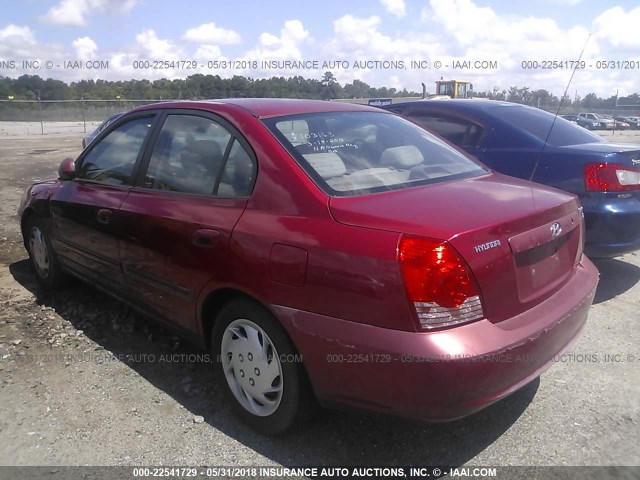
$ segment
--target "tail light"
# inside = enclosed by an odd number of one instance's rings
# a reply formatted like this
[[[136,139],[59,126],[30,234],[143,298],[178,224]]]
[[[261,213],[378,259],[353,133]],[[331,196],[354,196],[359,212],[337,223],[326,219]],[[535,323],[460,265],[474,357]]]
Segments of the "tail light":
[[[409,299],[413,304],[422,329],[430,329],[455,325],[481,319],[484,315],[478,287],[472,273],[464,261],[450,244],[444,241],[438,241],[402,235],[398,249],[398,259]]]
[[[640,170],[635,169],[618,164],[604,163],[593,163],[585,165],[584,172],[586,187],[588,191],[615,192],[634,190],[640,190]]]

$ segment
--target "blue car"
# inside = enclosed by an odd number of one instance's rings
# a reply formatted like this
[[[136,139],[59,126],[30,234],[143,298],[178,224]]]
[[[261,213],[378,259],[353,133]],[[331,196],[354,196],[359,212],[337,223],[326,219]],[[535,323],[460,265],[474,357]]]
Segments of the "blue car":
[[[110,116],[105,120],[92,132],[86,135],[82,140],[82,148],[84,149],[104,130],[112,123],[125,113],[123,112],[119,112]]]
[[[640,249],[640,144],[613,144],[573,123],[536,108],[507,102],[475,99],[420,101],[395,104],[384,107],[439,135],[496,171],[512,176],[531,180],[576,194],[584,207],[586,227],[586,253],[592,257],[612,257]]]

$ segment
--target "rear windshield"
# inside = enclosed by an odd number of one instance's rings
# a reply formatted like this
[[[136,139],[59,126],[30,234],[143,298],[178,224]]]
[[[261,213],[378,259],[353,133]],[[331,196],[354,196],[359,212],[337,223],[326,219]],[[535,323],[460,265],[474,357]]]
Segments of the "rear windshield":
[[[586,130],[584,127],[579,126],[560,117],[554,121],[555,115],[535,108],[531,108],[506,106],[501,106],[490,110],[493,115],[516,128],[527,132],[538,139],[543,142],[549,137],[547,143],[553,146],[564,146],[598,142],[604,142],[603,138]],[[553,130],[549,133],[553,123]]]
[[[327,194],[340,196],[357,195],[399,189],[443,181],[480,175],[488,172],[485,168],[457,151],[436,137],[411,123],[394,115],[381,112],[331,112],[325,113],[305,114],[265,119],[264,122],[298,162]]]

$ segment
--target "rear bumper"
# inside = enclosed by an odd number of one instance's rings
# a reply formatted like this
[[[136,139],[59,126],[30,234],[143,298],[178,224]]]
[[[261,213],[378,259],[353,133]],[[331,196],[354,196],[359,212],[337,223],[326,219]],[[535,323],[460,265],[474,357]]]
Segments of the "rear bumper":
[[[605,258],[623,255],[640,249],[640,201],[635,198],[628,199],[618,199],[607,202],[600,201],[592,206],[583,201],[585,215],[586,233],[585,254],[594,258]]]
[[[346,405],[426,421],[448,421],[471,414],[506,396],[530,382],[552,365],[555,356],[567,349],[585,324],[598,280],[598,271],[584,256],[582,263],[566,285],[551,297],[527,312],[497,324],[484,320],[438,332],[408,332],[385,329],[277,306],[272,307],[301,354],[315,392],[321,403]]]

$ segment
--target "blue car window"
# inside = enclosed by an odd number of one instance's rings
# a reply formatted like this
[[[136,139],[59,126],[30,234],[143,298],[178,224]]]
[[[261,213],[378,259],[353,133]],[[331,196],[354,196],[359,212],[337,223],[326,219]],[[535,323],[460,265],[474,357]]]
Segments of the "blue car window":
[[[454,144],[461,147],[478,147],[483,139],[485,130],[480,126],[474,123],[461,119],[446,118],[441,116],[424,113],[417,113],[407,116],[412,120],[419,125],[432,131]]]
[[[555,116],[550,113],[530,107],[500,106],[491,110],[491,114],[498,119],[528,133],[543,142],[548,138],[548,144],[555,146],[563,146],[584,144],[589,143],[604,142],[603,138],[586,130],[579,126],[560,117],[554,120]],[[549,133],[553,124],[553,130]]]

